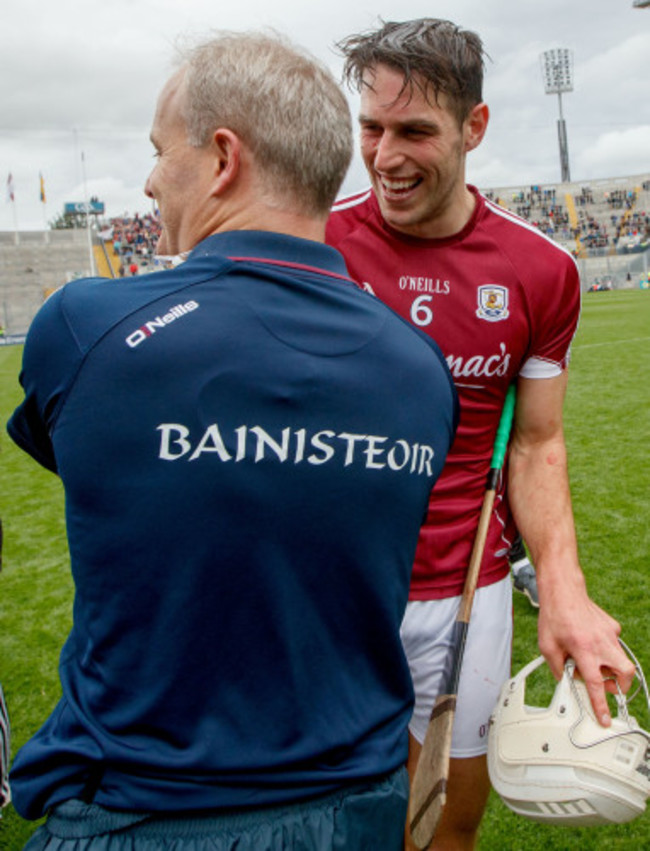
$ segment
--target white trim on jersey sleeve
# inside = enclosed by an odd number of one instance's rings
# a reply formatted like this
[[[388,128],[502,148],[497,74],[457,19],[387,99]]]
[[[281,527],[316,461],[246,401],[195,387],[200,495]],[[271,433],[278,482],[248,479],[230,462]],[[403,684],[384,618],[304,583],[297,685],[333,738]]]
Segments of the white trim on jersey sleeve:
[[[348,196],[336,201],[332,207],[332,212],[336,212],[351,208],[363,203],[371,196],[372,190],[373,189],[369,188]]]
[[[562,368],[558,363],[540,358],[536,357],[530,357],[523,365],[519,372],[520,377],[531,379],[543,379],[556,377],[562,374]]]
[[[508,209],[496,204],[484,196],[482,196],[487,207],[494,213],[504,218],[513,224],[519,226],[540,237],[548,243],[571,258],[577,269],[577,262],[573,254],[563,246],[551,238],[537,227],[526,220],[518,216]]]

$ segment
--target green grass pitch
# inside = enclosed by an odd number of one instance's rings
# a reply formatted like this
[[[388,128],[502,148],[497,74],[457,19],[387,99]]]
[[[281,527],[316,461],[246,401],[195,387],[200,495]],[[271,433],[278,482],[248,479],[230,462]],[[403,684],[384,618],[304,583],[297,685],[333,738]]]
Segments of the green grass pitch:
[[[574,345],[566,407],[566,425],[572,490],[582,562],[592,597],[623,624],[623,634],[650,676],[650,600],[648,596],[650,545],[650,291],[624,290],[584,295],[581,323]],[[0,512],[5,528],[4,570],[0,574],[0,674],[12,717],[14,752],[40,726],[58,699],[57,656],[71,623],[72,585],[68,569],[61,488],[57,479],[16,449],[6,435],[4,424],[22,395],[17,381],[21,352],[20,347],[0,347]],[[557,851],[605,849],[650,849],[650,811],[627,825],[585,829],[571,829],[538,825],[510,813],[493,792],[481,830],[479,851]],[[536,656],[536,614],[522,595],[515,595],[514,670]],[[0,850],[20,850],[34,828],[9,807],[0,823]],[[631,705],[643,726],[650,729],[650,721],[639,698]]]

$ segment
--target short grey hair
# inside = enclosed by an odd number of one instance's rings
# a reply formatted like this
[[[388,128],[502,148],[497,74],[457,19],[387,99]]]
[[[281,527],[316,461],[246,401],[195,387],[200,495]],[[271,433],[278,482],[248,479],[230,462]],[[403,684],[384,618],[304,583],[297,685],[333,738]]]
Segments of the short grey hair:
[[[329,70],[314,58],[277,34],[220,32],[209,40],[184,52],[185,84],[184,115],[190,144],[199,147],[206,145],[216,128],[225,127],[237,134],[252,152],[262,177],[264,190],[275,201],[310,215],[325,215],[336,198],[352,158],[353,144],[350,110],[343,91]]]

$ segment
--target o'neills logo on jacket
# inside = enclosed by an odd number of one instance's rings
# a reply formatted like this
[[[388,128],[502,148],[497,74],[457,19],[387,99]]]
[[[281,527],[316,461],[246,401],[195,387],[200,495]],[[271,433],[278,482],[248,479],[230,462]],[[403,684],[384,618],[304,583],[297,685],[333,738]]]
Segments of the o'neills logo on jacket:
[[[165,314],[156,316],[126,337],[126,342],[129,347],[134,348],[147,339],[155,334],[157,330],[161,329],[178,319],[198,308],[199,304],[192,299],[186,303],[176,305],[169,309]]]
[[[180,423],[161,423],[156,429],[160,434],[158,459],[168,462],[186,461],[191,463],[206,456],[223,463],[236,463],[247,459],[257,463],[268,460],[278,463],[321,465],[337,460],[345,467],[361,465],[367,469],[401,471],[417,475],[433,476],[432,460],[435,454],[433,447],[400,439],[395,440],[384,436],[339,432],[328,428],[313,432],[303,428],[284,427],[279,433],[271,434],[260,426],[242,425],[223,434],[217,423],[210,424],[201,434],[192,435],[189,428]]]

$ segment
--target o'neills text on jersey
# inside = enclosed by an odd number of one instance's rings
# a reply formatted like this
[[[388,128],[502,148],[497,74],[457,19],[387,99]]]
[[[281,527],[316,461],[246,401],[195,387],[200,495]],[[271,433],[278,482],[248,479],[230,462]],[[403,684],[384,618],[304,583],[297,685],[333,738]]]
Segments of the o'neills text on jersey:
[[[154,335],[157,330],[165,327],[179,318],[197,309],[199,305],[196,301],[191,300],[184,304],[178,304],[169,309],[165,314],[157,316],[150,320],[126,337],[126,342],[130,348],[134,348],[148,338]]]
[[[424,277],[401,276],[399,279],[399,289],[406,291],[431,293],[436,294],[449,294],[450,290],[450,282],[447,280],[436,279]]]
[[[273,435],[260,426],[243,425],[226,434],[226,441],[217,423],[210,424],[200,436],[191,436],[189,427],[176,423],[161,423],[156,430],[160,432],[159,459],[170,462],[182,459],[191,462],[210,454],[221,462],[239,462],[249,459],[257,463],[266,460],[297,465],[303,463],[316,466],[338,461],[345,467],[360,465],[367,469],[401,471],[417,475],[433,476],[432,461],[435,453],[433,447],[401,439],[393,440],[384,436],[351,433],[325,429],[313,433],[304,428],[296,429],[288,427]]]

